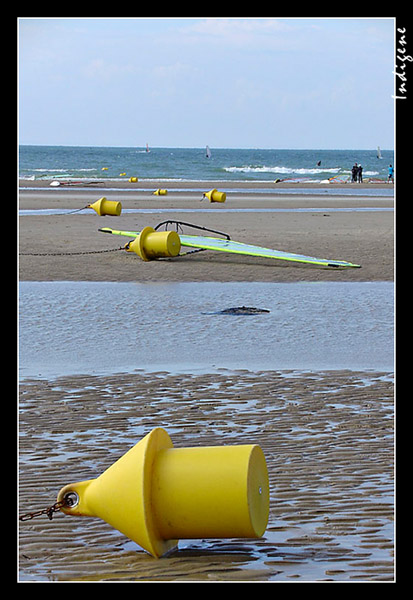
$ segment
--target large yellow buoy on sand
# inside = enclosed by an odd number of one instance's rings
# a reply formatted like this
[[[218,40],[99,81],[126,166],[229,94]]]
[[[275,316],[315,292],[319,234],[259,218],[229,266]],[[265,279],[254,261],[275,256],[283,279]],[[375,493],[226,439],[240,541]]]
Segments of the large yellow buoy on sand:
[[[152,193],[154,194],[152,195],[167,195],[168,191],[165,189],[158,189]]]
[[[226,193],[224,192],[220,192],[215,189],[213,189],[208,192],[203,194],[203,197],[207,197],[208,198],[210,202],[221,202],[221,203],[225,202],[226,198]]]
[[[90,204],[86,207],[94,209],[93,210],[100,216],[108,215],[113,216],[120,216],[122,208],[121,202],[117,201],[111,201],[106,199],[106,197],[103,197],[98,200],[92,204]]]
[[[155,231],[152,227],[146,226],[132,242],[128,243],[126,247],[127,251],[132,251],[139,255],[145,262],[159,258],[174,257],[180,253],[181,243],[178,233],[174,231]]]
[[[167,432],[161,428],[155,428],[116,462],[97,478],[67,485],[60,490],[56,501],[64,502],[70,497],[70,505],[65,505],[60,509],[67,514],[99,517],[133,541],[155,557],[161,557],[178,545],[179,539],[226,538],[256,538],[262,536],[267,526],[269,511],[269,491],[268,474],[264,455],[259,445],[251,445],[175,448]]]

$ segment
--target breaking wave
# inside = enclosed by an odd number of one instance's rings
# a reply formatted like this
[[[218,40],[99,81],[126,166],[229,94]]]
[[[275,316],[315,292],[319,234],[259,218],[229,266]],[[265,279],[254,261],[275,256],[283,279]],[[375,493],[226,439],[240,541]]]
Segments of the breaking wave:
[[[286,175],[294,174],[305,175],[314,175],[328,173],[336,174],[340,172],[340,167],[334,168],[294,168],[279,166],[260,166],[246,165],[248,166],[235,167],[237,166],[224,167],[225,171],[233,173],[270,173]]]

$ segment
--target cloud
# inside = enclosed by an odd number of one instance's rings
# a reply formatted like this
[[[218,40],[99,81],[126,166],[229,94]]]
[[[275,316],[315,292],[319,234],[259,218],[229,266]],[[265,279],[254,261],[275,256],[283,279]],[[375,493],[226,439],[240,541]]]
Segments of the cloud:
[[[293,26],[288,22],[275,19],[263,19],[247,18],[243,19],[231,18],[209,18],[198,20],[187,25],[184,23],[179,30],[180,39],[183,44],[202,44],[208,53],[216,50],[233,48],[243,52],[255,49],[260,50],[282,48],[288,41],[285,36],[292,31]]]
[[[22,131],[37,126],[39,139],[53,138],[60,116],[56,113],[54,124],[48,117],[39,121],[39,105],[46,117],[58,106],[65,119],[58,123],[62,131],[66,128],[70,140],[74,136],[83,115],[82,129],[88,130],[88,140],[102,135],[95,119],[86,120],[89,115],[139,123],[144,136],[156,130],[162,131],[162,143],[174,146],[177,135],[182,145],[186,135],[189,143],[203,131],[226,140],[225,144],[255,145],[276,143],[289,147],[293,134],[308,130],[308,139],[318,140],[320,129],[330,132],[334,126],[345,131],[351,126],[355,110],[363,123],[359,137],[367,133],[373,116],[387,128],[392,127],[393,55],[393,31],[391,19],[339,19],[216,18],[80,19],[28,19],[21,24],[19,44],[19,88]],[[115,126],[115,144],[122,144],[123,129]],[[342,144],[336,131],[333,144]]]
[[[81,73],[88,79],[99,80],[108,82],[113,81],[116,79],[131,76],[136,76],[138,70],[135,65],[129,63],[125,64],[117,64],[108,62],[101,58],[95,58],[88,61],[81,69]]]
[[[244,42],[250,40],[255,40],[256,36],[271,35],[282,32],[290,31],[291,27],[286,21],[282,21],[275,19],[261,19],[249,18],[245,19],[219,18],[209,18],[197,21],[186,30],[209,36],[223,38]]]

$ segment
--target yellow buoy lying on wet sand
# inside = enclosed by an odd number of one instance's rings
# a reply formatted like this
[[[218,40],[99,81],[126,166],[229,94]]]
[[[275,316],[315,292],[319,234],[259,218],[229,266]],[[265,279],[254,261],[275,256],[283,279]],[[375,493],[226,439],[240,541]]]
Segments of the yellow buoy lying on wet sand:
[[[220,192],[215,189],[213,189],[208,192],[203,194],[203,197],[207,197],[208,198],[210,202],[225,202],[226,198],[226,193],[224,192]]]
[[[96,211],[99,216],[109,215],[114,216],[120,216],[122,208],[121,202],[117,201],[111,201],[106,199],[106,197],[102,197],[94,203],[87,206],[87,208],[91,208]]]
[[[116,462],[97,478],[67,485],[60,490],[57,501],[64,502],[70,498],[70,505],[65,505],[60,509],[67,514],[99,517],[157,558],[162,556],[177,546],[179,539],[226,538],[256,538],[262,536],[267,526],[269,510],[269,491],[268,474],[264,455],[259,445],[252,445],[175,448],[167,432],[161,428],[155,428]]]
[[[136,252],[144,261],[148,261],[159,258],[174,257],[180,253],[181,243],[178,233],[174,231],[155,231],[152,227],[146,226],[134,240],[126,245],[126,250]]]
[[[165,189],[158,189],[152,193],[154,194],[152,195],[167,195],[168,191]]]

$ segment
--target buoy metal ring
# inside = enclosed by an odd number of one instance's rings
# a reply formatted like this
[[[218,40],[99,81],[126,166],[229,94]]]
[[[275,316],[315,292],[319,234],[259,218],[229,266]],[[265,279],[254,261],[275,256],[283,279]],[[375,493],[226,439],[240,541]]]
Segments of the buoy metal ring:
[[[69,491],[64,494],[64,495],[62,500],[66,506],[72,508],[76,507],[79,503],[79,495],[74,491]]]

